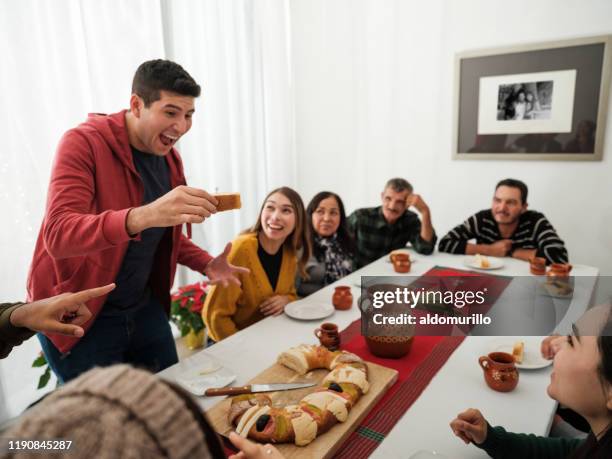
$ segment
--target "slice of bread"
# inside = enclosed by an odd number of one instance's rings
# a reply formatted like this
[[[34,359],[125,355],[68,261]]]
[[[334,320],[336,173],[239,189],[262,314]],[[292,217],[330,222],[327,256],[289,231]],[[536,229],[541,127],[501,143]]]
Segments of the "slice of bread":
[[[514,344],[514,346],[512,352],[512,354],[514,358],[516,363],[520,364],[523,362],[524,354],[524,342],[520,341],[519,341]]]
[[[221,193],[212,195],[220,202],[217,206],[217,211],[219,212],[237,209],[241,209],[241,202],[240,193]]]
[[[475,259],[476,264],[482,268],[488,268],[490,267],[490,263],[487,257],[484,256],[479,254],[476,254]]]

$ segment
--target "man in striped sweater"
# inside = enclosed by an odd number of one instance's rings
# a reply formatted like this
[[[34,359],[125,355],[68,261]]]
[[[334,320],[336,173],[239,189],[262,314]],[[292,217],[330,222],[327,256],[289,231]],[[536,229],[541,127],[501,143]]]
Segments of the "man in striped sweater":
[[[508,256],[526,261],[535,256],[546,258],[547,263],[568,263],[568,254],[563,242],[559,237],[551,224],[542,213],[527,209],[527,187],[523,182],[513,179],[504,179],[497,184],[491,209],[482,210],[468,218],[464,223],[457,226],[441,239],[439,245],[439,251],[457,254],[479,254],[499,257]],[[475,239],[475,243],[468,242]]]

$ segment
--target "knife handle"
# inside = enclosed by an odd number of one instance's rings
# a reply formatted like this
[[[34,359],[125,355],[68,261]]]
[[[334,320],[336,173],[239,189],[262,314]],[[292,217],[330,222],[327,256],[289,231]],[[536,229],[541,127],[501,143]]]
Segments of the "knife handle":
[[[252,388],[250,384],[245,386],[232,387],[216,388],[210,388],[205,391],[205,396],[215,396],[234,395],[247,394],[252,392]]]

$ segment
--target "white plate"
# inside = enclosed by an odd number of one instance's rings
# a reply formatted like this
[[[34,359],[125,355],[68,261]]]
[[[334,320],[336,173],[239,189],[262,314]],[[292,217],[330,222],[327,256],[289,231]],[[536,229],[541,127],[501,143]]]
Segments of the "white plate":
[[[315,320],[327,317],[334,313],[334,306],[330,303],[318,302],[314,302],[311,300],[297,300],[285,306],[285,312],[289,317],[300,320]]]
[[[505,352],[511,354],[515,343],[518,341],[524,341],[524,351],[523,362],[520,364],[515,364],[517,368],[525,370],[533,370],[547,367],[553,363],[553,361],[545,359],[542,357],[540,349],[541,343],[544,337],[517,337],[516,339],[512,337],[505,338],[501,338],[490,342],[487,348],[487,353],[494,352]]]
[[[409,457],[409,459],[445,459],[448,457],[434,451],[424,450],[419,450]]]
[[[229,385],[236,379],[236,375],[232,373],[229,369],[223,367],[215,360],[205,354],[197,354],[179,363],[178,372],[176,376],[176,381],[184,388],[191,393],[198,396],[203,396],[206,389],[211,388],[223,387]]]
[[[476,257],[471,256],[464,259],[464,265],[473,269],[484,270],[493,270],[503,268],[504,264],[503,260],[499,258],[493,257],[488,256],[486,257],[489,262],[490,266],[486,268],[481,267],[476,261]]]

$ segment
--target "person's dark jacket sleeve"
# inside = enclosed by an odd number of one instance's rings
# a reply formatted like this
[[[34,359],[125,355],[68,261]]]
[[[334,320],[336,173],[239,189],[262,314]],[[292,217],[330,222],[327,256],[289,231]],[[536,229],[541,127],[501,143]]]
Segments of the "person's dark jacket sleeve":
[[[444,236],[440,241],[438,248],[440,252],[443,252],[455,254],[465,254],[468,241],[477,238],[477,218],[476,214],[470,217],[463,223],[455,227]]]
[[[410,230],[410,237],[409,241],[416,252],[421,254],[428,255],[432,254],[435,248],[437,240],[437,236],[434,229],[431,241],[427,241],[421,237],[421,223],[419,219],[415,218],[412,228]]]
[[[349,233],[353,239],[357,239],[357,229],[359,217],[357,211],[353,211],[347,218],[346,223],[347,221],[347,226]]]
[[[34,332],[29,329],[13,326],[10,321],[10,316],[14,310],[22,305],[24,303],[6,303],[4,304],[0,304],[0,359],[7,357],[10,353],[13,347],[20,345],[24,341],[33,336]]]
[[[305,268],[308,275],[308,279],[302,279],[300,275],[296,275],[296,287],[298,296],[305,297],[319,290],[325,286],[324,280],[325,274],[325,262],[317,262],[316,258],[312,256]]]
[[[498,459],[513,458],[555,459],[567,457],[582,444],[586,440],[575,438],[565,438],[561,437],[553,438],[537,436],[533,434],[521,434],[508,432],[502,427],[492,427],[488,425],[487,439],[481,444],[476,446],[482,449],[493,458]]]

